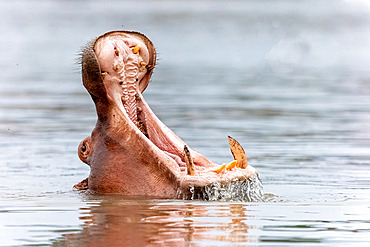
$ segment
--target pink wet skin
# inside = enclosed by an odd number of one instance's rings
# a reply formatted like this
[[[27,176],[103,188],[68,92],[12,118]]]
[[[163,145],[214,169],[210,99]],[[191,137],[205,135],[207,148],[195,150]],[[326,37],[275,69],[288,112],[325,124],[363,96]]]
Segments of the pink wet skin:
[[[84,85],[91,95],[95,103],[98,116],[97,124],[91,135],[81,142],[79,148],[79,156],[81,160],[89,165],[91,170],[88,180],[88,189],[95,192],[116,193],[127,195],[152,196],[167,198],[175,198],[179,188],[185,188],[191,185],[204,186],[211,182],[220,181],[225,181],[231,177],[241,177],[245,179],[257,176],[255,169],[249,165],[246,169],[235,168],[234,170],[216,174],[213,170],[219,166],[210,161],[202,155],[189,148],[194,165],[195,176],[186,175],[186,166],[184,158],[184,148],[186,144],[158,119],[145,101],[141,94],[147,86],[154,66],[156,53],[153,45],[144,35],[134,32],[117,31],[104,34],[84,49],[82,60],[82,73]],[[138,46],[142,47],[136,53],[135,50]]]

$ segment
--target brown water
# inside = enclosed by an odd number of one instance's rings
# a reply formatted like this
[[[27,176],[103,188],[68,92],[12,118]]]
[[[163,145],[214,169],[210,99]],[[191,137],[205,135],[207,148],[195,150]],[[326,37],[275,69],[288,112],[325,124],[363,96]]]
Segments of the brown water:
[[[365,1],[264,1],[0,1],[0,63],[2,70],[0,91],[0,246],[143,246],[147,245],[174,246],[367,246],[370,240],[370,99],[370,5]],[[114,29],[139,30],[152,39],[159,53],[159,61],[152,80],[144,96],[159,117],[191,146],[219,164],[231,160],[226,135],[234,136],[245,147],[251,163],[260,173],[265,193],[263,202],[215,201],[211,202],[99,196],[74,191],[71,186],[88,176],[89,168],[79,161],[76,151],[80,141],[91,133],[96,120],[93,103],[82,86],[77,59],[80,47],[94,37]]]

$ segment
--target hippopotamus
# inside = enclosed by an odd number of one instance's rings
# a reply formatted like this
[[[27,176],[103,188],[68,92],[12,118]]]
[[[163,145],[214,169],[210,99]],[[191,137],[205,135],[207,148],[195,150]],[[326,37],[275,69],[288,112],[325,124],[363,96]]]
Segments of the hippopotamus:
[[[90,166],[90,174],[88,178],[73,187],[77,189],[85,189],[98,193],[112,193],[130,196],[148,196],[161,198],[204,199],[208,200],[213,199],[239,197],[248,200],[254,200],[262,196],[262,188],[257,171],[250,165],[242,147],[235,139],[229,137],[230,147],[234,160],[226,164],[218,165],[194,150],[158,119],[144,99],[142,94],[147,87],[156,64],[156,51],[152,42],[143,34],[133,31],[113,31],[104,34],[88,43],[83,49],[81,59],[83,84],[90,95],[95,105],[97,114],[97,123],[90,136],[86,138],[79,144],[78,155],[82,162]]]

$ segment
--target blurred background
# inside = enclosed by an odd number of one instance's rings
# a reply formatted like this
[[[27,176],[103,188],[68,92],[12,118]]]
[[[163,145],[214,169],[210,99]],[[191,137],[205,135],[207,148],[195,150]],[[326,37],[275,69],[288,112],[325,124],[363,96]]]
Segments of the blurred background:
[[[71,241],[80,246],[88,243],[86,218],[105,218],[115,212],[112,217],[122,223],[133,215],[138,216],[131,222],[144,222],[135,229],[144,236],[143,244],[184,243],[225,246],[232,244],[312,244],[365,243],[369,240],[370,216],[370,67],[370,3],[364,0],[292,1],[285,0],[185,1],[73,1],[69,0],[19,1],[0,1],[0,65],[3,73],[0,82],[0,246],[33,245],[66,245]],[[267,196],[264,203],[220,202],[209,203],[162,200],[95,197],[73,191],[72,186],[88,176],[89,168],[79,161],[76,150],[80,141],[91,133],[96,121],[94,105],[82,85],[79,62],[81,47],[93,38],[111,30],[133,30],[141,32],[151,39],[157,49],[158,63],[144,97],[160,119],[191,146],[217,163],[229,162],[231,158],[226,135],[231,135],[242,144],[253,166],[259,170]],[[114,232],[105,232],[102,221],[94,221],[99,241],[108,241]],[[195,209],[199,214],[193,215],[189,224],[184,226],[184,215]],[[190,234],[206,227],[206,234]],[[167,220],[157,218],[158,214],[168,214]],[[127,244],[136,239],[120,239]],[[70,241],[69,234],[80,234]],[[129,207],[126,213],[118,205]],[[148,213],[151,218],[139,218]],[[168,233],[162,236],[158,228]],[[119,229],[131,226],[122,224]],[[170,213],[176,211],[176,217]]]

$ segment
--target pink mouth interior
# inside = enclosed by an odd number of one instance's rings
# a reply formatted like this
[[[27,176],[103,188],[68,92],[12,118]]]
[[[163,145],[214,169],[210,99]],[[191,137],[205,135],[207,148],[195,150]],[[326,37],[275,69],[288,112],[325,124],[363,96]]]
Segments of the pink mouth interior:
[[[143,42],[129,34],[121,33],[102,37],[96,41],[94,49],[101,69],[104,83],[107,90],[108,97],[117,104],[120,109],[131,122],[133,128],[138,128],[138,126],[145,126],[144,130],[139,130],[156,146],[179,165],[180,170],[185,170],[186,166],[183,156],[183,152],[185,143],[178,137],[156,117],[143,98],[139,89],[142,80],[148,71],[145,65],[149,63],[150,52]],[[191,150],[191,154],[196,170],[203,170],[207,168],[215,166],[215,164],[208,160],[203,156],[195,151]],[[140,51],[136,53],[132,50],[139,45],[141,47]]]

